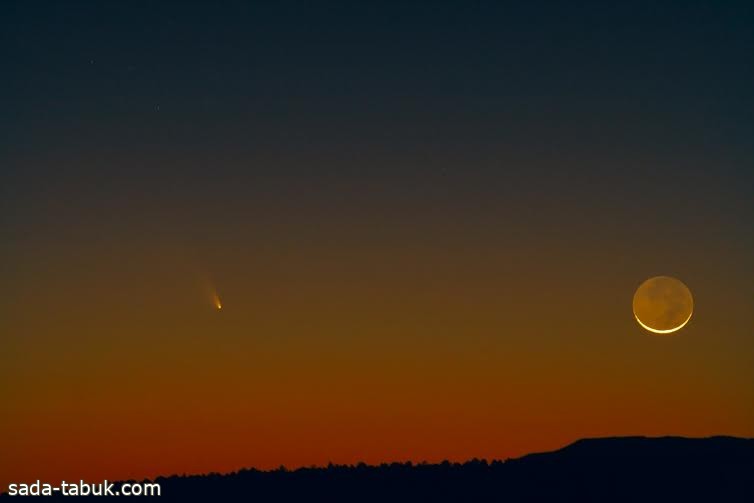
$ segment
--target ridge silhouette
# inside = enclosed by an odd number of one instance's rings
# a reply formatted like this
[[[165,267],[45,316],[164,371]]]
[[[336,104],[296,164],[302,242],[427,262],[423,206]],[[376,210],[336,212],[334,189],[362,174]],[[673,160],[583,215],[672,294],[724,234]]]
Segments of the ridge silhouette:
[[[170,501],[349,502],[379,501],[392,502],[476,501],[547,502],[551,501],[586,502],[754,502],[754,439],[727,437],[693,438],[671,437],[613,437],[580,440],[556,451],[532,454],[504,461],[473,460],[463,463],[386,463],[379,465],[329,465],[325,467],[288,470],[283,467],[272,471],[244,469],[234,473],[162,477],[155,479],[162,486],[162,498]]]

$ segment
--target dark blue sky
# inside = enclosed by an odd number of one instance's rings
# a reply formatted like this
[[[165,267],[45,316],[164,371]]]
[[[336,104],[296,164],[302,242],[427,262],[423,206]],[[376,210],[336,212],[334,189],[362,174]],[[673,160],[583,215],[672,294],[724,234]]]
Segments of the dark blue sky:
[[[750,2],[681,2],[219,2],[3,2],[1,14],[0,166],[3,232],[10,258],[22,255],[23,242],[60,242],[61,231],[83,236],[114,235],[123,240],[159,237],[180,246],[215,239],[248,241],[248,225],[286,236],[288,223],[310,228],[374,229],[374,241],[411,236],[421,240],[429,227],[449,236],[460,228],[484,241],[502,225],[534,241],[543,234],[590,236],[606,246],[641,236],[650,245],[664,247],[669,236],[683,246],[727,240],[751,249],[754,171],[754,9]]]

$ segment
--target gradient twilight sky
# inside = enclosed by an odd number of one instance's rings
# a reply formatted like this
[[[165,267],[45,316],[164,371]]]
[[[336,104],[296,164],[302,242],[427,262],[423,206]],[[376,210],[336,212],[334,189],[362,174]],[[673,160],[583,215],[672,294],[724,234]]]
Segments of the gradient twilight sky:
[[[750,2],[460,2],[116,2],[10,2],[0,4],[0,443],[0,488],[12,481],[115,478],[312,464],[507,457],[561,446],[582,436],[754,434],[754,4]],[[675,336],[651,336],[635,323],[631,310],[633,292],[648,276],[674,275],[690,287],[697,308],[691,322]],[[212,305],[215,292],[224,302],[220,313]]]

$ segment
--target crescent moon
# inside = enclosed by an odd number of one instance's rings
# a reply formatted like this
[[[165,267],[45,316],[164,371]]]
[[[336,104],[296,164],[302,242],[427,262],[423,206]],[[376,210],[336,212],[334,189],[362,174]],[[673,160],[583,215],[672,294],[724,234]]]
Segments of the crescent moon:
[[[656,276],[643,282],[635,292],[633,302],[633,315],[639,325],[649,332],[656,334],[671,334],[683,328],[689,321],[693,315],[694,307],[693,297],[687,286],[678,279],[667,276]]]
[[[688,316],[684,322],[677,326],[677,327],[665,330],[661,330],[650,327],[644,323],[634,313],[634,316],[639,325],[640,325],[645,329],[651,332],[659,334],[667,334],[672,333],[684,327],[690,320],[693,314],[693,313]]]

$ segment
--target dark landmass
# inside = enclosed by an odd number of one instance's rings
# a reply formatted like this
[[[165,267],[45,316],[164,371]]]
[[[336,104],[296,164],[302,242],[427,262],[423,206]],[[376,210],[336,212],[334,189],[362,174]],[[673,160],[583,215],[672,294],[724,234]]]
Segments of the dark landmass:
[[[477,459],[464,463],[416,464],[404,463],[306,468],[289,471],[283,468],[273,471],[244,470],[226,475],[178,476],[157,478],[162,488],[162,498],[175,501],[209,501],[306,502],[310,501],[349,502],[377,501],[396,502],[452,501],[457,502],[485,501],[540,502],[560,501],[577,502],[754,502],[754,439],[723,437],[696,439],[673,437],[654,438],[623,437],[581,440],[557,451],[527,455],[521,458],[489,462]]]

